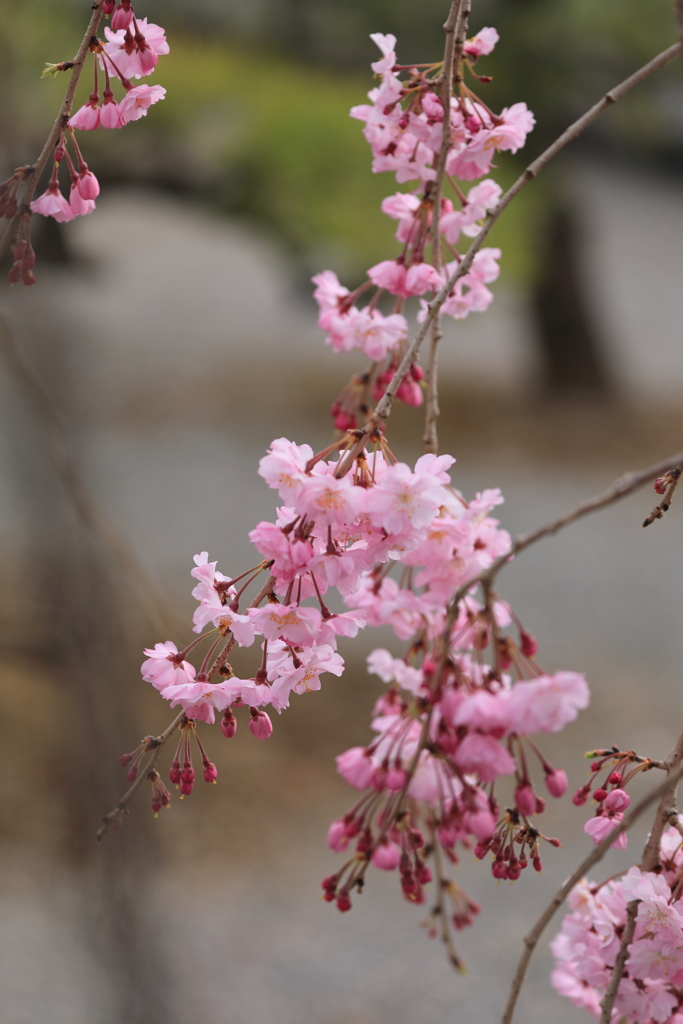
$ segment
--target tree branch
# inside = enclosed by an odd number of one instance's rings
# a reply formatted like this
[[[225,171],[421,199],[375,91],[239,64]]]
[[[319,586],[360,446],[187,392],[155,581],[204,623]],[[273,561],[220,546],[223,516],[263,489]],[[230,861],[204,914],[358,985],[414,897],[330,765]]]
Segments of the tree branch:
[[[500,570],[520,552],[540,540],[558,532],[575,521],[615,503],[638,489],[645,484],[680,464],[683,460],[683,452],[679,452],[667,459],[638,471],[627,473],[616,479],[610,488],[599,494],[581,502],[567,513],[534,531],[519,536],[513,543],[508,551],[494,560],[489,568],[462,585],[454,596],[452,606],[456,611],[460,602],[473,586],[481,584],[485,586],[490,585]]]
[[[102,15],[102,0],[95,0],[92,4],[92,14],[84,36],[74,59],[70,79],[59,112],[42,150],[27,179],[21,203],[17,212],[10,222],[0,242],[0,256],[4,252],[14,237],[21,219],[30,210],[30,203],[42,173],[70,117],[77,86],[82,72],[91,41],[96,35]]]
[[[475,256],[482,246],[493,226],[509,204],[530,181],[535,178],[551,159],[559,153],[567,144],[573,141],[595,120],[606,110],[653,73],[661,69],[681,52],[682,44],[678,42],[662,52],[624,81],[606,93],[603,98],[572,124],[536,159],[528,167],[488,214],[481,229],[451,277],[428,305],[426,317],[376,408],[373,415],[353,446],[338,468],[336,475],[341,477],[348,471],[357,455],[362,451],[368,439],[389,416],[397,390],[416,358],[433,322],[458,280],[470,270]]]
[[[174,719],[162,734],[154,738],[154,746],[152,755],[146,765],[140,771],[138,775],[130,787],[114,807],[112,811],[101,819],[101,825],[96,835],[96,841],[100,843],[109,830],[109,829],[118,825],[122,817],[127,811],[127,807],[135,793],[142,783],[147,780],[149,774],[155,767],[163,748],[168,740],[178,727],[185,715],[184,708]]]
[[[466,36],[471,0],[453,0],[444,28],[446,35],[442,76],[441,101],[444,112],[442,142],[436,169],[436,177],[430,192],[432,203],[431,237],[432,243],[432,264],[437,271],[441,270],[440,216],[447,155],[453,143],[450,128],[450,113],[454,76],[459,76],[463,48]],[[431,324],[431,344],[426,378],[427,390],[425,428],[423,439],[425,450],[436,454],[438,447],[437,422],[440,410],[438,404],[438,348],[442,335],[440,320],[437,316]]]
[[[653,871],[659,863],[661,841],[664,829],[675,810],[678,780],[673,781],[673,776],[683,760],[683,728],[674,747],[666,759],[667,777],[665,788],[660,801],[654,823],[644,850],[641,866],[643,871]],[[600,1024],[610,1024],[612,1012],[629,953],[629,948],[634,936],[639,900],[633,900],[628,904],[627,919],[620,945],[619,951],[606,992],[600,1005],[602,1010]]]
[[[629,830],[650,806],[677,785],[683,775],[683,765],[679,765],[677,769],[636,804],[616,827],[589,854],[555,895],[524,940],[524,949],[512,982],[509,996],[500,1024],[511,1024],[519,994],[525,979],[528,966],[540,938],[549,922],[572,890],[591,868],[602,859],[618,836]]]
[[[89,489],[79,472],[74,458],[70,450],[64,418],[51,393],[46,389],[26,358],[4,319],[0,316],[0,349],[34,412],[40,428],[40,441],[50,462],[77,514],[88,531],[107,551],[131,587],[135,591],[153,629],[166,629],[170,622],[180,623],[176,609],[171,605],[162,589],[149,575],[124,537],[120,533]]]

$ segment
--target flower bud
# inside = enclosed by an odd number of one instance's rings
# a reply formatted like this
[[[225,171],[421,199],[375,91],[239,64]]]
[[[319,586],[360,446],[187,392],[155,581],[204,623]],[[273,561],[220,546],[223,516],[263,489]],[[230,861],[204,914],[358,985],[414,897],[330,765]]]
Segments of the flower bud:
[[[566,792],[568,785],[567,774],[561,769],[554,769],[546,774],[545,780],[548,791],[553,797],[558,798],[562,797]]]
[[[606,798],[604,804],[606,809],[613,812],[623,812],[629,805],[631,801],[629,795],[622,789],[619,788],[612,790]]]
[[[515,802],[518,809],[523,816],[528,817],[536,813],[536,797],[532,786],[530,782],[526,781],[516,787],[515,794]]]
[[[606,790],[603,788],[599,788],[594,791],[593,797],[596,801],[600,803],[604,801],[608,795]]]
[[[249,721],[249,729],[257,740],[265,740],[270,737],[273,731],[272,723],[268,715],[264,712],[251,708],[251,717]]]
[[[237,722],[236,718],[230,709],[226,709],[220,723],[221,730],[224,736],[229,739],[235,736],[237,726]]]
[[[572,801],[575,806],[581,806],[586,803],[590,794],[590,784],[588,784],[576,791],[572,798]]]
[[[532,635],[522,629],[520,632],[520,647],[524,657],[531,658],[535,657],[539,647],[537,640]]]
[[[99,195],[100,187],[96,176],[87,169],[79,175],[77,182],[77,188],[82,198],[88,200],[93,200]]]
[[[215,765],[211,762],[207,760],[203,760],[203,775],[205,782],[209,783],[211,782],[215,783],[217,778],[218,773]]]
[[[349,837],[346,832],[346,824],[343,819],[338,819],[331,824],[327,833],[327,843],[330,849],[336,852],[340,852],[346,849],[349,841]]]
[[[112,18],[111,26],[113,31],[124,30],[128,28],[132,21],[134,15],[134,11],[130,4],[129,0],[123,0],[116,9]]]
[[[352,905],[350,899],[348,889],[344,888],[340,892],[337,898],[337,907],[339,911],[344,912],[350,910]]]
[[[407,780],[407,773],[403,768],[396,767],[389,769],[386,774],[385,784],[386,788],[392,791],[397,792],[403,789]]]
[[[396,844],[389,842],[383,842],[377,847],[372,856],[372,862],[378,869],[386,871],[394,870],[398,866],[400,859],[400,849]]]
[[[613,772],[609,777],[608,782],[613,785],[618,786],[622,783],[622,775],[618,772]]]

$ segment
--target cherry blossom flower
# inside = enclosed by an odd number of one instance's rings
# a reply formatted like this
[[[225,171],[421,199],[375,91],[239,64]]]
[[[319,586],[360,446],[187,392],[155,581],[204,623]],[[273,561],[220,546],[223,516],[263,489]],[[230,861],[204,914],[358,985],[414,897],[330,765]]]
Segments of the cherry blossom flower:
[[[141,85],[130,89],[119,105],[119,118],[122,125],[145,116],[149,107],[163,99],[166,94],[166,89],[158,85],[151,86]]]
[[[134,32],[129,24],[117,31],[106,26],[104,31],[107,41],[104,46],[104,52],[111,60],[107,61],[105,57],[100,57],[101,67],[106,67],[110,75],[127,79],[143,77],[151,73],[156,65],[159,56],[168,54],[169,48],[163,28],[142,18],[134,22]]]
[[[175,644],[169,640],[163,643],[157,643],[153,649],[145,649],[144,653],[148,656],[146,661],[142,663],[141,670],[142,678],[147,681],[152,682],[157,690],[161,691],[170,686],[194,682],[195,668],[188,661],[179,658],[179,653]]]
[[[88,102],[77,110],[75,114],[69,119],[69,125],[73,128],[81,130],[94,130],[98,128],[100,124],[100,111],[98,99],[91,96]]]
[[[496,29],[491,27],[487,27],[480,30],[478,34],[472,38],[467,40],[463,48],[463,53],[470,57],[477,57],[490,54],[499,40],[499,35]]]
[[[62,194],[56,181],[50,183],[46,191],[37,199],[31,202],[30,207],[32,212],[52,217],[61,224],[74,218],[75,214],[70,204]]]

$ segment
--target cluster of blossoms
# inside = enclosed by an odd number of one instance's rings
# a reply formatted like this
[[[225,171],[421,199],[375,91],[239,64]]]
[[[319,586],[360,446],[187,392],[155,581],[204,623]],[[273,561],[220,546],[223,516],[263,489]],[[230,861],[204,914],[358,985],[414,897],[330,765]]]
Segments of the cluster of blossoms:
[[[586,756],[592,761],[589,779],[586,784],[578,789],[573,796],[573,802],[577,807],[586,804],[591,795],[597,806],[594,816],[585,824],[584,831],[591,836],[597,846],[623,819],[624,812],[630,804],[630,798],[625,788],[639,772],[665,767],[662,762],[638,755],[633,751],[620,751],[617,746],[607,750],[589,751]],[[611,845],[618,849],[626,849],[628,842],[626,833],[622,832]]]
[[[585,678],[574,672],[543,673],[535,661],[537,646],[506,604],[487,592],[481,601],[467,585],[510,548],[510,537],[490,514],[502,500],[499,490],[485,491],[469,503],[450,483],[451,456],[424,455],[413,468],[394,459],[380,433],[374,451],[363,451],[344,474],[344,451],[356,438],[352,433],[317,456],[310,447],[277,438],[260,464],[260,474],[282,500],[276,522],[260,522],[249,534],[263,560],[238,577],[224,577],[205,552],[195,557],[195,632],[213,627],[181,651],[169,641],[147,651],[141,674],[174,706],[182,708],[181,741],[169,775],[184,796],[194,784],[189,737],[199,721],[212,724],[218,711],[224,736],[235,735],[237,709],[248,709],[250,731],[261,740],[273,732],[267,707],[279,712],[289,706],[290,696],[320,688],[321,673],[342,674],[344,662],[337,650],[337,637],[354,637],[363,626],[389,626],[409,646],[403,660],[380,648],[369,656],[368,668],[390,686],[375,707],[372,724],[376,736],[368,746],[351,748],[337,759],[338,771],[356,790],[367,791],[345,816],[332,824],[327,841],[334,851],[354,850],[342,868],[323,883],[326,898],[349,910],[352,890],[361,888],[368,865],[399,872],[403,892],[410,901],[423,903],[431,872],[425,861],[436,845],[450,863],[457,863],[457,846],[473,847],[479,859],[491,852],[494,877],[516,880],[529,861],[540,871],[540,841],[560,845],[537,830],[533,819],[545,808],[530,773],[530,758],[538,758],[548,792],[558,798],[567,790],[566,774],[549,763],[530,737],[535,732],[556,732],[573,720],[590,699]],[[251,678],[237,678],[227,659],[234,644],[250,648],[260,636],[260,651]],[[457,928],[469,922],[477,907],[455,883],[447,881]],[[514,776],[512,803],[501,811],[495,786],[502,776]],[[266,572],[270,580],[248,607],[240,607],[247,588]],[[209,635],[213,640],[198,671],[186,658]],[[206,781],[215,781],[216,769],[200,746]],[[333,613],[326,603],[333,588],[347,610]],[[125,759],[135,773],[147,741]],[[153,807],[161,806],[158,781],[153,778]]]
[[[440,93],[440,64],[421,69],[396,65],[395,36],[375,34],[371,37],[381,50],[382,59],[370,65],[382,82],[368,94],[371,103],[353,107],[350,115],[364,122],[364,134],[373,151],[373,172],[393,172],[399,184],[414,182],[413,191],[396,193],[382,201],[382,212],[398,222],[396,237],[403,249],[397,258],[383,261],[367,270],[367,281],[353,292],[341,285],[333,271],[324,271],[313,278],[320,313],[319,326],[327,332],[327,343],[337,352],[359,349],[372,361],[372,369],[345,389],[331,409],[335,424],[341,430],[356,427],[359,413],[367,407],[367,395],[380,399],[407,347],[408,324],[403,312],[406,299],[420,297],[419,322],[427,315],[425,297],[441,290],[462,259],[457,247],[461,236],[475,237],[488,210],[496,205],[503,189],[488,177],[464,194],[455,179],[467,182],[486,176],[497,151],[518,151],[535,122],[525,103],[518,103],[496,115],[462,81],[446,118]],[[475,256],[470,270],[457,281],[440,312],[461,320],[471,312],[486,310],[494,297],[487,286],[498,278],[500,249],[483,247]],[[496,29],[486,28],[463,46],[464,64],[479,83],[490,80],[474,73],[473,66],[478,57],[491,53],[498,39]],[[454,199],[440,197],[438,240],[433,237],[434,186],[438,162],[446,130],[449,146],[445,169]],[[397,397],[411,406],[422,404],[421,371],[415,366],[413,376],[403,381]],[[394,298],[392,311],[386,315],[376,307],[384,291]],[[357,307],[357,299],[374,287],[374,293],[367,306]],[[431,245],[431,263],[425,259],[427,245]]]
[[[551,947],[557,962],[551,978],[556,990],[598,1019],[601,1014],[600,1005],[612,975],[627,917],[627,903],[639,900],[634,938],[629,947],[624,973],[617,992],[612,1019],[635,1024],[680,1024],[683,1019],[683,904],[680,899],[683,868],[683,841],[679,832],[672,827],[664,831],[656,871],[644,871],[634,866],[623,876],[599,886],[583,879],[569,898],[570,911]]]
[[[45,192],[30,203],[30,211],[21,220],[12,252],[12,266],[9,273],[10,283],[22,282],[28,286],[34,283],[35,256],[29,237],[30,212],[49,216],[62,223],[92,212],[100,189],[98,181],[84,160],[75,137],[75,130],[92,130],[100,127],[112,129],[119,128],[146,115],[149,107],[165,97],[166,90],[161,85],[133,84],[131,80],[148,76],[154,71],[159,57],[170,52],[164,30],[159,26],[137,18],[129,0],[103,0],[102,9],[106,16],[113,15],[111,28],[105,27],[106,44],[94,37],[89,45],[94,57],[94,87],[87,102],[69,120],[60,133],[55,149],[52,172]],[[32,167],[21,167],[5,182],[0,185],[0,215],[12,220],[18,208],[18,189],[32,171]],[[66,162],[71,183],[68,199],[60,190],[59,173],[62,160]],[[53,75],[74,66],[71,62],[48,66],[45,73]],[[118,102],[111,87],[112,79],[118,79],[124,93]],[[99,74],[104,74],[104,89],[100,98]],[[69,139],[73,148],[73,159],[66,146]]]
[[[348,911],[353,892],[362,888],[368,866],[397,871],[405,898],[421,904],[432,875],[430,856],[438,874],[437,892],[450,900],[454,927],[468,925],[479,908],[455,882],[444,877],[442,863],[457,864],[459,848],[472,848],[480,860],[490,855],[494,878],[516,880],[528,863],[541,870],[541,841],[559,846],[534,824],[545,805],[532,776],[531,762],[538,761],[549,794],[560,798],[567,789],[567,776],[541,753],[531,735],[558,732],[589,704],[589,691],[583,675],[572,672],[545,673],[536,662],[537,644],[508,606],[481,582],[481,574],[510,549],[510,538],[491,513],[503,500],[498,490],[486,490],[469,502],[450,483],[451,456],[424,455],[413,468],[395,459],[380,429],[371,434],[366,450],[357,452],[359,394],[380,398],[408,338],[403,302],[439,290],[460,259],[455,247],[461,234],[470,238],[502,190],[487,178],[463,195],[453,181],[458,204],[442,200],[439,243],[454,257],[438,268],[423,259],[432,224],[431,190],[444,130],[444,112],[428,73],[410,69],[407,83],[398,80],[393,36],[374,36],[385,56],[373,66],[383,83],[369,95],[373,105],[355,108],[375,153],[374,170],[394,170],[399,181],[419,180],[418,190],[385,199],[383,210],[397,220],[403,256],[370,268],[367,284],[351,294],[329,270],[314,278],[322,325],[335,351],[361,347],[373,362],[373,370],[344,391],[333,414],[342,437],[321,453],[281,437],[273,442],[258,471],[281,501],[275,522],[260,522],[249,535],[261,559],[243,574],[226,578],[205,551],[195,557],[195,632],[202,634],[180,651],[170,640],[147,650],[141,673],[181,715],[179,744],[168,776],[184,797],[193,789],[192,738],[198,741],[205,781],[215,782],[217,772],[196,735],[199,721],[212,725],[218,713],[223,735],[233,737],[241,708],[256,739],[267,739],[274,728],[267,710],[284,711],[294,695],[318,689],[323,672],[341,675],[345,664],[337,649],[338,637],[355,637],[364,626],[389,626],[408,647],[402,659],[382,648],[372,651],[367,666],[389,686],[374,708],[372,743],[347,750],[336,759],[339,772],[362,795],[348,813],[329,827],[329,847],[350,854],[342,868],[323,882],[325,899]],[[486,173],[496,149],[518,149],[534,121],[522,103],[496,117],[465,88],[450,106],[448,173],[469,181]],[[458,317],[490,304],[488,285],[497,275],[499,250],[483,249],[444,305],[445,312]],[[227,659],[234,646],[259,648],[250,677],[238,678]],[[415,364],[397,393],[407,404],[420,404],[422,370]],[[464,46],[468,64],[492,49],[498,35],[489,28]],[[134,780],[153,739],[149,737],[122,760]],[[155,769],[150,775],[153,809],[167,806],[171,799]],[[396,296],[394,312],[384,315],[376,307],[382,290]],[[205,637],[212,640],[198,669],[187,659]],[[378,290],[365,308],[355,305],[358,295],[373,286]],[[510,777],[509,798],[501,805],[500,780]],[[246,591],[266,577],[268,581],[251,601]]]

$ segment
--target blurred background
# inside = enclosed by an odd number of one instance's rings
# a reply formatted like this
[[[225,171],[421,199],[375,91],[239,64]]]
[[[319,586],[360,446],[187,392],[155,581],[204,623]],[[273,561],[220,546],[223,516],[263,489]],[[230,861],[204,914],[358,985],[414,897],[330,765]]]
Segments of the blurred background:
[[[370,89],[371,31],[395,32],[401,62],[439,59],[446,0],[148,0],[137,12],[165,25],[172,49],[154,74],[168,98],[124,131],[83,135],[82,150],[104,186],[95,214],[63,227],[36,217],[37,286],[0,292],[0,559],[0,681],[3,728],[3,812],[0,818],[0,983],[3,1024],[295,1024],[408,1024],[497,1020],[523,931],[589,846],[581,828],[588,813],[564,800],[549,807],[546,828],[566,845],[546,856],[544,875],[503,886],[465,854],[460,877],[484,907],[481,920],[458,940],[470,974],[457,978],[418,925],[425,912],[402,901],[396,878],[376,877],[348,916],[319,901],[319,881],[337,862],[323,842],[328,822],[346,810],[352,795],[335,775],[333,755],[368,738],[368,713],[382,686],[363,671],[368,648],[397,642],[375,633],[344,649],[348,672],[294,703],[267,743],[256,743],[242,721],[234,740],[203,730],[220,779],[153,820],[144,792],[121,830],[95,846],[96,825],[125,787],[117,756],[167,724],[168,711],[138,676],[141,648],[171,637],[180,645],[190,640],[192,554],[207,548],[225,573],[251,565],[247,531],[258,519],[273,517],[273,497],[256,473],[257,460],[276,435],[322,447],[331,440],[328,406],[358,364],[326,350],[316,326],[309,277],[329,266],[352,288],[370,264],[394,254],[393,224],[378,211],[395,180],[369,174],[369,150],[348,110]],[[458,458],[453,481],[465,494],[500,485],[507,498],[500,517],[512,533],[536,526],[630,470],[682,448],[683,75],[675,62],[607,113],[508,209],[490,241],[504,250],[492,310],[449,327],[443,344],[441,444]],[[657,499],[647,490],[523,555],[501,578],[501,592],[541,643],[542,665],[586,671],[593,690],[593,707],[545,750],[581,784],[585,749],[614,743],[664,757],[681,722],[682,509],[645,531],[639,526]],[[494,79],[483,95],[493,109],[526,100],[539,121],[523,155],[501,155],[495,176],[505,185],[584,108],[675,39],[670,0],[613,0],[475,0],[472,29],[495,24],[502,42],[481,68]],[[0,0],[0,177],[36,157],[58,106],[65,82],[40,79],[41,66],[73,55],[89,8],[82,0]],[[551,992],[545,940],[519,1011],[528,1023],[578,1021],[582,1015]],[[400,409],[391,420],[392,448],[408,462],[420,454],[422,412]],[[604,877],[636,859],[642,831],[598,873]]]

